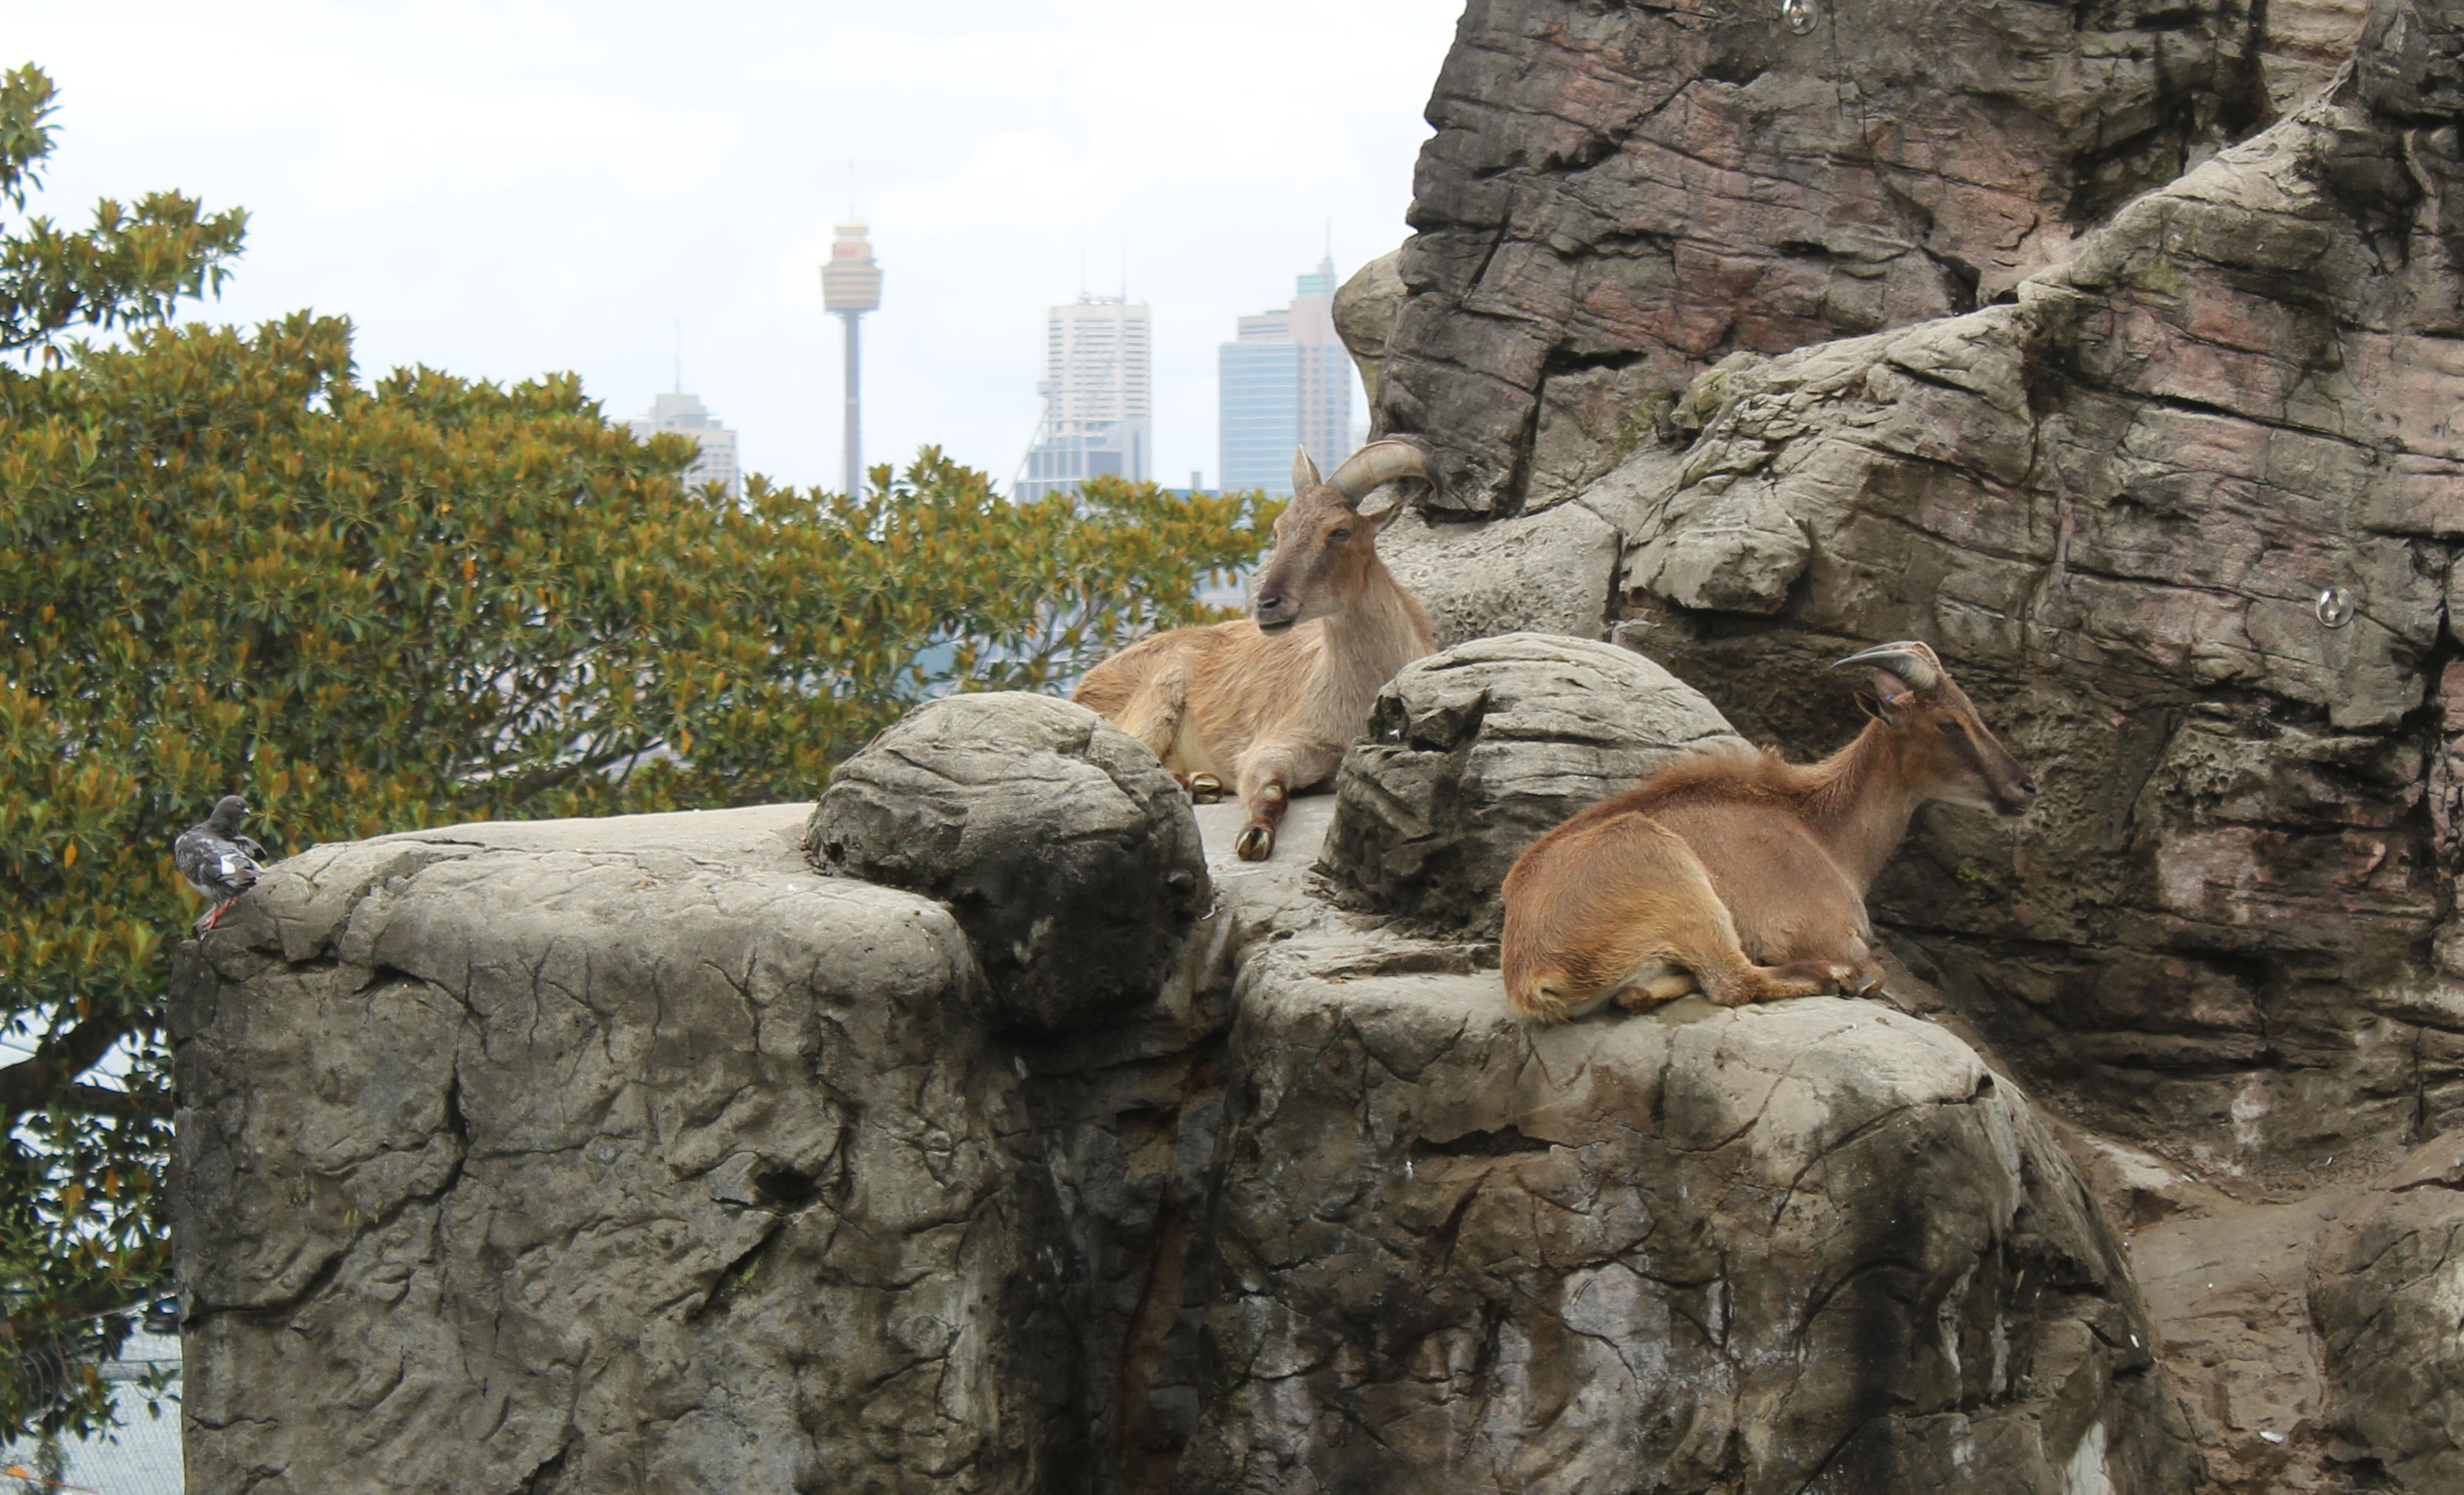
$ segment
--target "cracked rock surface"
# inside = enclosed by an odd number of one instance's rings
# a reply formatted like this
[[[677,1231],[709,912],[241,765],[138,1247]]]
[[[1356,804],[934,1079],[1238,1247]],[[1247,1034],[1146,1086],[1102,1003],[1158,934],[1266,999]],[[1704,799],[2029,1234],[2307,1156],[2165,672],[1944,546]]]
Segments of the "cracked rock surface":
[[[2122,209],[2071,261],[2020,286],[2017,304],[1797,352],[1736,374],[1698,440],[1629,465],[1626,481],[1659,493],[1631,535],[1623,637],[1699,686],[1746,732],[1819,753],[1855,729],[1845,703],[1803,688],[1824,661],[1859,643],[1909,636],[1932,641],[2047,795],[2015,828],[1932,814],[1874,892],[1879,919],[1903,926],[2000,1048],[2089,1121],[2203,1167],[2262,1173],[2402,1150],[2409,1131],[2464,1117],[2463,985],[2434,958],[2457,865],[2441,789],[2455,780],[2444,680],[2458,645],[2444,597],[2464,524],[2464,445],[2453,417],[2464,389],[2451,331],[2460,290],[2433,197],[2410,186],[2447,169],[2422,132],[2338,95]],[[1702,598],[1653,559],[1686,545],[1729,563],[1756,602]],[[2348,624],[2322,625],[2318,599],[2333,587],[2355,602]],[[1783,528],[1803,538],[1786,554],[1755,539]]]
[[[1394,548],[1449,642],[1521,628],[1617,638],[1694,686],[1745,735],[1812,759],[1861,725],[1853,700],[1814,684],[1846,651],[1901,637],[1932,642],[2047,793],[2016,826],[1932,810],[1874,891],[1875,912],[2038,1089],[2083,1120],[2197,1168],[2256,1176],[2308,1170],[2329,1155],[2384,1167],[2409,1143],[2464,1118],[2464,932],[2453,892],[2464,857],[2464,638],[2454,622],[2464,539],[2463,153],[2456,148],[2464,9],[2452,0],[2389,0],[2373,13],[2346,78],[2250,139],[2109,204],[2001,283],[2001,303],[1846,338],[1809,325],[1793,352],[1745,339],[1691,381],[1617,459],[1544,508],[1454,482],[1456,515],[1397,524]],[[1820,71],[1783,40],[1739,81],[1703,59],[1747,20],[1528,2],[1471,8],[1435,106],[1441,131],[1422,160],[1421,231],[1402,256],[1411,297],[1384,348],[1386,382],[1406,381],[1416,315],[1463,339],[1535,319],[1557,332],[1591,322],[1483,300],[1554,266],[1626,264],[1636,209],[1599,182],[1666,154],[1654,133],[1681,118],[1732,126],[1759,91]],[[2004,120],[1955,148],[2033,152],[2040,183],[2075,170],[2079,160]],[[1756,219],[1714,193],[1670,207],[1689,233],[1740,233]],[[1441,380],[1484,411],[1509,408],[1503,354]],[[2096,86],[2133,89],[2153,33],[2123,46]],[[2316,10],[2298,22],[2326,56],[2355,17]],[[2168,11],[2169,45],[2236,24]],[[1732,291],[1730,330],[1781,277]],[[1605,537],[1619,557],[1605,593],[1587,556]],[[1446,266],[1478,262],[1480,294],[1445,290]],[[1886,48],[1889,8],[1841,48]],[[1963,10],[1960,26],[2017,25],[2008,7]],[[1939,109],[2037,95],[1960,92]],[[1855,73],[1865,95],[1898,77],[1881,65]],[[1825,167],[1889,174],[1887,154]],[[2051,54],[1978,44],[2003,59]]]
[[[2268,1492],[2449,1488],[2445,1402],[2400,1374],[2358,1305],[2384,1301],[2391,1335],[2439,1272],[2399,1281],[2348,1257],[2352,1213],[2424,1219],[2370,1240],[2427,1242],[2444,1185],[2377,1197],[2412,1149],[2464,1129],[2464,362],[2463,5],[2448,0],[2276,7],[2149,28],[2166,58],[2239,55],[2267,97],[2242,122],[2176,113],[2167,128],[2218,128],[2105,199],[2072,194],[1977,276],[1975,303],[1875,302],[1976,219],[1912,220],[1864,264],[1866,301],[1809,301],[1775,224],[1802,200],[1749,158],[1752,146],[1822,127],[1814,110],[1680,165],[1703,185],[1655,225],[1609,182],[1662,153],[1666,121],[1732,122],[1755,94],[1820,74],[1859,99],[1897,87],[1887,6],[1862,33],[1736,82],[1715,66],[1668,85],[1656,69],[1756,17],[1529,3],[1472,7],[1439,95],[1403,275],[1409,297],[1384,344],[1380,421],[1441,448],[1456,495],[1403,543],[1445,556],[1418,584],[1453,639],[1527,627],[1615,637],[1694,686],[1743,733],[1811,759],[1861,725],[1846,694],[1817,686],[1830,660],[1897,637],[1932,642],[2046,792],[2016,825],[1929,809],[1872,892],[1877,927],[1941,1016],[2055,1113],[2129,1247],[2212,1490]],[[1792,156],[1801,179],[1846,185],[1822,208],[1869,226],[1870,181],[1895,182],[1905,121],[2025,98],[1953,68],[1943,99],[1852,132],[1865,148]],[[1692,343],[1595,314],[1589,292],[1660,254],[1750,268],[1732,283],[1692,275],[1639,303],[1664,319],[1704,309]],[[1569,510],[1615,534],[1619,559],[1606,598],[1586,568],[1524,566],[1538,523]],[[1995,121],[1945,151],[2034,155],[1993,187],[2055,180],[2083,160],[2051,135]],[[2086,89],[2132,85],[2130,52]],[[1979,5],[1958,26],[1998,27],[2017,13]],[[2111,17],[2080,11],[2079,46]],[[2196,32],[2220,50],[2168,50]]]
[[[2075,1173],[2024,1101],[1945,1030],[1878,1003],[1815,998],[1729,1012],[1695,999],[1642,1017],[1535,1029],[1505,1010],[1489,948],[1406,939],[1297,898],[1242,968],[1203,1317],[1207,1409],[1176,1486],[1192,1491],[1972,1491],[2190,1490],[2197,1463],[2151,1354],[2152,1333],[2114,1241]]]
[[[2450,1133],[2416,1151],[2379,1186],[2354,1200],[2322,1241],[2310,1286],[2310,1302],[2335,1391],[2330,1428],[2341,1438],[2337,1461],[2401,1489],[2426,1491],[2464,1488],[2464,1347],[2458,1343],[2458,1306],[2464,1303],[2464,1135]]]
[[[1846,6],[1812,0],[1803,33],[1784,23],[1778,5],[1602,6],[1575,0],[1477,0],[1466,8],[1427,110],[1437,133],[1420,156],[1399,275],[1408,293],[1382,351],[1375,413],[1379,433],[1416,436],[1434,451],[1441,479],[1434,502],[1464,515],[1510,514],[1576,495],[1651,436],[1691,377],[1734,350],[1770,354],[1975,309],[2058,259],[2113,208],[2266,121],[2273,108],[2263,60],[2278,54],[2262,11],[2222,1],[2110,0],[2072,7],[1997,0],[1948,7],[1909,0]],[[2285,12],[2303,46],[2334,45],[2336,19],[2313,5]]]
[[[1415,938],[1334,905],[1309,863],[1335,802],[1299,800],[1274,860],[1231,859],[1238,805],[1202,809],[1217,898],[1149,1003],[1066,1030],[1005,1031],[987,1019],[971,945],[944,905],[813,869],[800,850],[810,807],[456,828],[320,848],[278,865],[222,930],[183,951],[174,999],[189,1479],[198,1489],[535,1494],[742,1488],[946,1491],[1760,1489],[2067,1491],[2091,1475],[2141,1491],[2179,1489],[2184,1462],[2136,1296],[2077,1178],[2020,1097],[1947,1031],[1877,1004],[1824,1000],[1530,1030],[1506,1011],[1490,945]]]
[[[217,1491],[584,1492],[737,1489],[1030,1490],[1082,1460],[1050,1192],[1005,1142],[1026,1126],[1016,1073],[985,1044],[979,970],[949,911],[915,895],[816,874],[799,850],[807,807],[455,828],[316,849],[278,865],[219,937],[183,951],[172,993],[179,1096],[174,1219],[186,1304],[188,1486]]]

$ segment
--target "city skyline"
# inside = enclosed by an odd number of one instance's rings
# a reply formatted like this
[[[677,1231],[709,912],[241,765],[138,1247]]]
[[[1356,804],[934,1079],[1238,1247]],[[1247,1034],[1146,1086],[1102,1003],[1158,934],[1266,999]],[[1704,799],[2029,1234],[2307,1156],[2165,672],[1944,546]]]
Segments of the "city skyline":
[[[801,487],[841,483],[841,331],[821,306],[814,278],[852,196],[892,281],[881,311],[863,318],[865,457],[903,465],[926,442],[1005,481],[1036,424],[1045,308],[1088,285],[1147,302],[1155,327],[1152,472],[1218,471],[1216,344],[1321,254],[1329,216],[1338,265],[1357,265],[1401,243],[1425,104],[1461,11],[1457,0],[1365,0],[1335,11],[1266,0],[1228,30],[1211,12],[1097,0],[1054,14],[967,0],[925,13],[836,1],[723,9],[680,29],[664,9],[639,4],[320,8],[300,0],[233,0],[207,29],[160,0],[115,9],[15,6],[17,46],[59,82],[58,146],[35,209],[66,222],[165,187],[250,213],[249,245],[220,297],[184,312],[186,319],[252,324],[304,309],[352,318],[363,378],[412,363],[508,384],[569,369],[613,419],[639,412],[671,385],[674,332],[682,320],[686,384],[739,432],[742,468]],[[1239,107],[1158,111],[1138,80],[1168,77],[1176,93],[1240,100]],[[181,48],[129,51],[130,33],[183,34]]]
[[[1341,279],[1330,255],[1294,278],[1295,296],[1285,307],[1238,317],[1236,341],[1220,344],[1216,487],[1289,494],[1292,451],[1304,450],[1325,470],[1356,447],[1362,431],[1352,407],[1357,370],[1334,327],[1331,300]],[[1141,481],[1156,479],[1152,434],[1152,308],[1126,297],[1082,292],[1076,301],[1047,306],[1044,376],[1035,386],[1045,410],[1010,480],[1011,496],[1023,500],[1067,490],[1099,473]],[[654,395],[652,413],[625,421],[639,438],[657,430],[717,434],[685,474],[689,485],[716,479],[740,495],[737,433],[709,416],[696,396],[683,392],[680,352],[676,391]],[[824,284],[860,260],[869,282],[861,295],[841,285],[832,307],[878,309],[880,275],[866,241],[867,224],[843,222]],[[855,407],[849,402],[846,439],[857,437]],[[1191,470],[1189,488],[1203,488],[1204,470]]]

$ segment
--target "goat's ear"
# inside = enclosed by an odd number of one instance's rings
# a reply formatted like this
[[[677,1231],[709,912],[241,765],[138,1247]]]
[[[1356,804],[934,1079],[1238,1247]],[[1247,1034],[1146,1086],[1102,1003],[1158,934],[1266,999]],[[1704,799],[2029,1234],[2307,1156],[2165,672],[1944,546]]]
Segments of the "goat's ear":
[[[1321,485],[1320,473],[1316,465],[1307,452],[1305,447],[1296,447],[1292,472],[1292,485],[1296,494],[1309,488]]]
[[[1376,532],[1381,533],[1407,510],[1408,504],[1398,495],[1374,514],[1365,513],[1361,516],[1372,524]]]
[[[1890,671],[1878,669],[1874,671],[1875,685],[1880,703],[1886,714],[1911,704],[1917,693],[1907,681]]]

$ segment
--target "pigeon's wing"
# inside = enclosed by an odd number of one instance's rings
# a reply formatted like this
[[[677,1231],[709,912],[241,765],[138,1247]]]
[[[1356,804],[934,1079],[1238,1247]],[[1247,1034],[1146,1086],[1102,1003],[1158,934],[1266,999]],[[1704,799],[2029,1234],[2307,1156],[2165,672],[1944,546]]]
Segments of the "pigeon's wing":
[[[193,826],[174,842],[174,861],[185,878],[203,895],[218,902],[233,898],[254,884],[259,870],[255,863],[240,846],[215,833],[209,825]]]
[[[208,881],[217,874],[219,859],[211,843],[215,839],[204,825],[198,825],[184,831],[175,841],[173,850],[175,866],[185,879],[202,894],[209,898],[215,896]]]
[[[268,855],[262,846],[253,838],[242,836],[235,839],[232,844],[255,863],[261,865]]]

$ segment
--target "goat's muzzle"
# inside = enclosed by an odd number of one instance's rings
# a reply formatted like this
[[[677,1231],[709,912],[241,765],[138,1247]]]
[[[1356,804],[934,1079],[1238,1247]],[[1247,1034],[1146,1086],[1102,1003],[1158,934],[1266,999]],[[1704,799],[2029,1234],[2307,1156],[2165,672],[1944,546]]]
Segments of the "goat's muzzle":
[[[1253,615],[1262,633],[1271,636],[1287,631],[1298,622],[1299,607],[1289,599],[1281,594],[1257,597],[1253,608]]]

